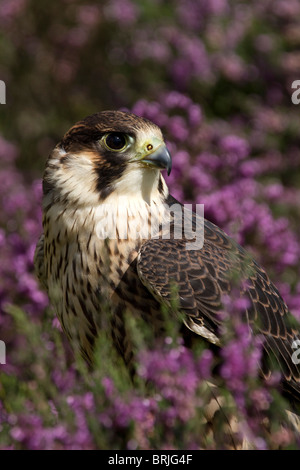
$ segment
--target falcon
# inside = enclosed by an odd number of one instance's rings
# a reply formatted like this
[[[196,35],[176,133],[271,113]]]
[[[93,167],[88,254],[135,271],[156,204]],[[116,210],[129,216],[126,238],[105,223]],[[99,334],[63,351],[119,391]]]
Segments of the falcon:
[[[159,127],[148,120],[130,113],[115,111],[103,111],[87,117],[73,126],[56,146],[48,158],[43,179],[43,233],[37,245],[34,262],[38,278],[47,291],[63,329],[72,343],[89,363],[93,362],[95,340],[100,331],[105,331],[128,366],[132,363],[133,353],[130,336],[126,327],[125,312],[145,320],[157,338],[164,336],[162,305],[171,305],[175,297],[181,315],[184,335],[191,335],[213,344],[213,348],[222,348],[223,297],[230,297],[237,285],[241,296],[248,300],[241,315],[246,319],[252,335],[260,334],[263,338],[264,357],[272,357],[282,371],[282,388],[296,400],[300,400],[300,368],[293,359],[294,346],[299,340],[298,332],[291,326],[292,317],[278,291],[265,272],[246,251],[214,224],[200,217],[202,224],[203,246],[188,244],[187,234],[177,235],[185,217],[184,206],[170,195],[161,170],[171,171],[171,157]],[[193,230],[197,227],[197,214],[189,212]],[[267,361],[262,373],[266,376],[270,373],[270,363]]]

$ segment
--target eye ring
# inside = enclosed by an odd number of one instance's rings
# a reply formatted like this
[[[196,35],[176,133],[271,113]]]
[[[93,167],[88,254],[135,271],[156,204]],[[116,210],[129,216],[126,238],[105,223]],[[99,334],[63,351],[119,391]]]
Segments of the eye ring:
[[[128,145],[128,139],[126,135],[126,134],[114,132],[113,132],[106,134],[102,139],[104,143],[104,144],[108,150],[116,152],[120,152],[126,149]]]

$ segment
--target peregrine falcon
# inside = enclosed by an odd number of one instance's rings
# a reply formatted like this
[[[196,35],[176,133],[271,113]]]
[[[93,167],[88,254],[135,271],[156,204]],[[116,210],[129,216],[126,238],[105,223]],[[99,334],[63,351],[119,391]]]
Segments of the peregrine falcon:
[[[162,304],[171,304],[172,296],[176,296],[183,321],[183,330],[214,344],[214,348],[223,348],[219,330],[223,320],[221,312],[223,295],[231,296],[235,285],[248,302],[243,314],[253,335],[261,334],[264,339],[264,355],[272,356],[281,368],[283,388],[300,400],[300,367],[292,360],[294,343],[300,336],[291,326],[291,316],[285,303],[265,272],[245,250],[210,221],[203,219],[203,246],[194,249],[187,245],[186,235],[176,236],[177,226],[183,222],[184,206],[170,195],[161,170],[171,171],[171,157],[159,127],[150,121],[134,114],[117,111],[103,111],[87,117],[73,126],[51,152],[46,165],[43,181],[43,233],[37,245],[35,256],[35,266],[38,278],[47,291],[63,329],[72,343],[77,345],[85,359],[92,364],[95,338],[100,330],[108,333],[127,365],[132,361],[132,348],[124,319],[125,311],[145,319],[157,337],[163,335],[162,318]],[[170,209],[175,205],[183,212],[179,218]],[[192,228],[197,224],[197,215],[191,212]],[[271,372],[265,369],[264,374]]]

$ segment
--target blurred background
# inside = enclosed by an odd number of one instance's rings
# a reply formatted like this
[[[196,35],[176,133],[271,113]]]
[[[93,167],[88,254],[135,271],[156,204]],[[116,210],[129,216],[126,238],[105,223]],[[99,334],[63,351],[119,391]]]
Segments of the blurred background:
[[[162,127],[173,157],[173,170],[167,181],[173,195],[183,202],[205,203],[205,215],[249,249],[266,269],[295,316],[300,317],[300,225],[300,106],[292,103],[292,83],[300,78],[300,4],[298,0],[255,0],[251,2],[236,0],[120,0],[98,1],[66,0],[60,1],[0,0],[0,79],[6,83],[6,103],[0,106],[0,339],[6,342],[10,360],[5,370],[20,377],[32,358],[25,355],[23,345],[30,341],[24,332],[16,334],[16,320],[11,313],[11,305],[17,306],[19,316],[42,329],[48,304],[47,297],[38,287],[33,272],[33,253],[41,228],[41,179],[46,157],[70,126],[87,115],[106,109],[127,109],[152,120]]]

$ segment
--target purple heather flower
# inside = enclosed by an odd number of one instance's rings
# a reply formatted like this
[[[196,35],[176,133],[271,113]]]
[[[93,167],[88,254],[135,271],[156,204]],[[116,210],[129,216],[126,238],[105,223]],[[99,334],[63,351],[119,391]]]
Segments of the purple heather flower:
[[[18,18],[18,16],[24,12],[27,2],[27,0],[4,0],[1,2],[0,9],[0,21],[7,24],[11,24],[14,20]]]
[[[249,146],[247,142],[243,139],[233,135],[228,135],[221,140],[220,145],[221,150],[223,151],[226,157],[228,164],[232,166],[236,165],[240,160],[244,160],[249,154]]]
[[[105,14],[107,18],[116,21],[122,25],[129,26],[134,24],[138,17],[138,9],[137,5],[133,2],[129,0],[111,0],[105,8]]]
[[[78,21],[84,25],[88,26],[89,27],[94,26],[98,22],[101,15],[100,10],[100,8],[96,5],[85,5],[78,8]]]

